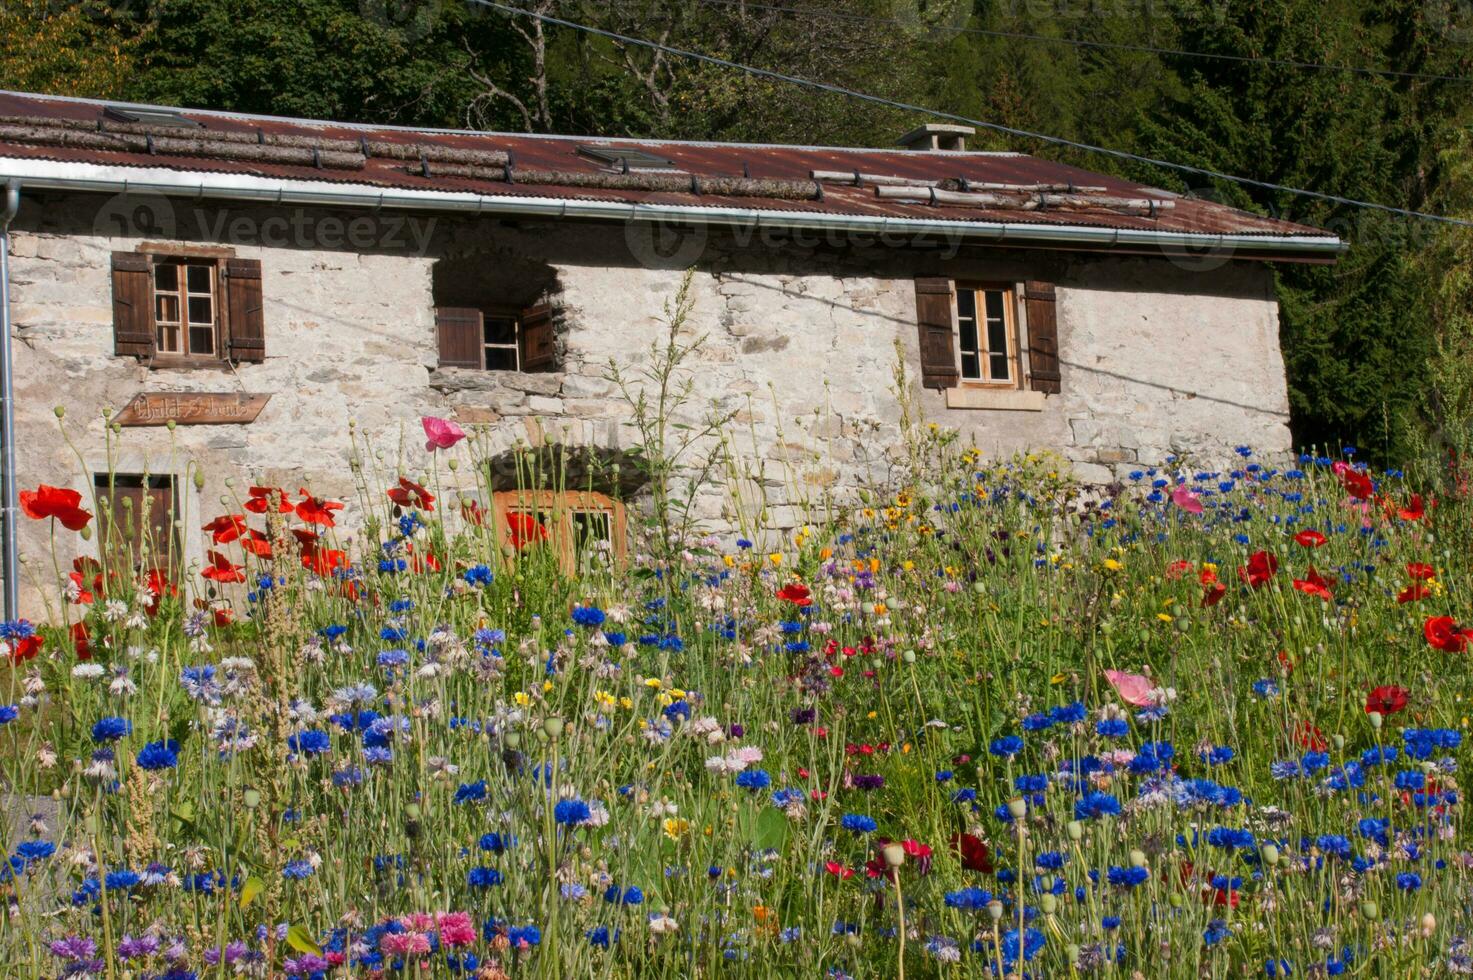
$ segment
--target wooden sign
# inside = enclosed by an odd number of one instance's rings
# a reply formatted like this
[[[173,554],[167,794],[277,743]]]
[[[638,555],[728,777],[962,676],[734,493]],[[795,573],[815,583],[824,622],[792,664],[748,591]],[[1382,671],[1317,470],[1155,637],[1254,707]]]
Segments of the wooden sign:
[[[177,425],[203,425],[248,424],[255,420],[271,397],[269,394],[243,394],[178,392],[174,393],[143,393],[136,395],[113,420],[124,426],[162,426],[172,421]]]

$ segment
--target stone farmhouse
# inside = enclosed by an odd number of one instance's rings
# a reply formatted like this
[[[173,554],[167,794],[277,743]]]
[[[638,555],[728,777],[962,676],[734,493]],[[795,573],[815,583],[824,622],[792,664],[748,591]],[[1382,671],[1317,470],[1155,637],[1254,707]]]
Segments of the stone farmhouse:
[[[0,179],[19,182],[10,267],[19,485],[62,484],[116,509],[129,497],[190,564],[204,557],[197,527],[252,482],[352,497],[354,447],[381,477],[426,471],[420,415],[458,419],[498,464],[477,477],[484,492],[506,491],[515,447],[569,446],[602,463],[618,462],[636,442],[609,361],[636,368],[665,333],[661,310],[691,268],[699,411],[734,412],[724,434],[744,468],[730,478],[770,529],[801,524],[800,503],[870,479],[900,435],[899,367],[925,420],[956,428],[986,453],[1055,449],[1087,480],[1106,482],[1177,452],[1225,458],[1238,443],[1271,452],[1289,448],[1288,407],[1270,262],[1332,262],[1345,247],[1334,235],[1016,153],[966,151],[964,127],[923,125],[891,149],[721,144],[415,130],[0,93]],[[623,521],[622,500],[638,498],[637,467],[589,466],[566,527],[613,538]],[[717,530],[743,523],[719,486],[696,498],[695,514]],[[26,522],[20,550],[39,556],[49,547],[41,522]],[[60,438],[55,407],[65,407],[73,446]],[[117,423],[108,449],[102,412]]]

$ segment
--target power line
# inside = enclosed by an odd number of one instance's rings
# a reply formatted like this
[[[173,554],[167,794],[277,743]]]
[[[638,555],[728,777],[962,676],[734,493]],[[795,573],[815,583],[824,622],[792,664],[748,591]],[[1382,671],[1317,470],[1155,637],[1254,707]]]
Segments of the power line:
[[[1473,78],[1468,77],[1338,64],[1331,64],[1253,56],[1192,51],[1127,43],[1091,41],[1021,32],[960,26],[947,29],[956,33],[1058,44],[1081,48],[1117,50],[1239,63],[1260,64],[1305,70],[1334,71],[1396,79],[1473,83]],[[743,0],[697,0],[707,5],[737,6],[754,10],[901,27],[915,27],[911,22],[811,7],[782,7]]]
[[[887,107],[948,120],[1020,137],[1242,185],[1423,220],[1464,227],[1473,227],[1473,221],[1438,215],[1277,184],[1168,161],[970,118],[956,114],[877,96],[831,84],[743,64],[713,56],[562,19],[554,16],[505,5],[494,0],[469,0],[482,6],[603,37],[617,42],[639,46],[753,75],[852,98]]]

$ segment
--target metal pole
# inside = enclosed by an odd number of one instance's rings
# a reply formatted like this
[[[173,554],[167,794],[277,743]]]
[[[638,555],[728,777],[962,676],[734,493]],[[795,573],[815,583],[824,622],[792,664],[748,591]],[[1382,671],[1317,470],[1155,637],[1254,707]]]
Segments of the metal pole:
[[[18,212],[20,200],[20,181],[11,178],[5,185],[4,207],[0,211],[0,444],[0,515],[0,561],[3,565],[3,605],[5,621],[19,620],[17,525],[19,514],[16,468],[13,376],[9,287],[10,224]]]

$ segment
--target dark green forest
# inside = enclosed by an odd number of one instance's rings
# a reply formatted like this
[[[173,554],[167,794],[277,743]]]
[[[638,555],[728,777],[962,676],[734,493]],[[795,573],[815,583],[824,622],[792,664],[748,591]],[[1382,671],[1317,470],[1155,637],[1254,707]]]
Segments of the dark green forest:
[[[1472,217],[1468,127],[1473,96],[1473,5],[1457,0],[516,0],[520,7],[626,34],[996,123],[1270,183],[1442,215]],[[363,122],[669,138],[882,145],[923,119],[911,114],[771,81],[507,14],[466,0],[9,0],[0,11],[0,87]],[[1352,242],[1351,253],[1335,267],[1281,265],[1277,271],[1295,434],[1301,445],[1357,445],[1363,456],[1386,463],[1465,452],[1473,413],[1472,253],[1468,229],[1202,177],[1104,155],[984,131],[980,146],[1021,150],[1333,230]]]

